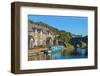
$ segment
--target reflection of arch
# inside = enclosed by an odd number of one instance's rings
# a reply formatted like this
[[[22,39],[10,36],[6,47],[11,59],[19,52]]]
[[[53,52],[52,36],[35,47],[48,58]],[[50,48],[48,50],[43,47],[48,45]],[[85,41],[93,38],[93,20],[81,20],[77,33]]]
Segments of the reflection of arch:
[[[28,48],[33,48],[34,46],[34,38],[32,36],[28,36]]]

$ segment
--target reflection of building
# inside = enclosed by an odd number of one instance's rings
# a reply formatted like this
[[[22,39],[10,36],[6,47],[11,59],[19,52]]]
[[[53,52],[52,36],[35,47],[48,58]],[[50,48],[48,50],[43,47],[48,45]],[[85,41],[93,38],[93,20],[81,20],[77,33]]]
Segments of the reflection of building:
[[[40,47],[45,46],[49,46],[53,45],[54,36],[53,33],[47,25],[48,24],[45,24],[41,22],[33,22],[29,21],[28,24],[28,47],[30,48],[34,48],[36,46],[42,46]]]

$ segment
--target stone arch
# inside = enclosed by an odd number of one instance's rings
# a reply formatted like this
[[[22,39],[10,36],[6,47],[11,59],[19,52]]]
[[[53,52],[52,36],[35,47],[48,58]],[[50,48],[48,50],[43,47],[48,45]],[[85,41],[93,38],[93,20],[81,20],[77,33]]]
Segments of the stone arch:
[[[29,34],[28,39],[28,48],[31,49],[34,47],[34,41],[35,43],[33,36],[30,36]]]
[[[51,37],[47,37],[46,39],[46,43],[47,47],[50,47],[53,43],[53,41]]]

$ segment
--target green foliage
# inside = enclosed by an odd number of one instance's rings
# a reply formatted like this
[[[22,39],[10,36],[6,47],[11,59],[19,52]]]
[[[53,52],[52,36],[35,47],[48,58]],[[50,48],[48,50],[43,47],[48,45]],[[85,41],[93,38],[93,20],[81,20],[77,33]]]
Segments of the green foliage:
[[[69,43],[65,43],[64,41],[64,43],[66,47],[70,47],[73,46]]]
[[[88,47],[87,46],[87,44],[85,42],[81,41],[77,44],[77,47],[84,48]]]
[[[87,46],[85,42],[81,41],[81,48],[86,48],[86,46]]]
[[[65,44],[65,48],[63,52],[63,56],[67,56],[75,52],[73,51],[75,50],[73,45],[72,45],[69,43],[63,43]]]
[[[68,33],[64,31],[60,31],[59,33],[60,39],[64,42],[68,42],[69,41],[71,37],[70,33]]]

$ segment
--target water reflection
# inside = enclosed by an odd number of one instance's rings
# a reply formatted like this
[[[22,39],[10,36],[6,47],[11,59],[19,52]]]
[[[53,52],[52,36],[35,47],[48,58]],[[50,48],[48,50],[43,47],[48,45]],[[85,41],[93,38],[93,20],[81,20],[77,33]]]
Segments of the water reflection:
[[[72,54],[70,54],[66,56],[63,55],[64,47],[60,46],[56,45],[58,46],[52,46],[51,49],[52,53],[51,51],[51,59],[76,59],[83,58],[87,58],[87,49],[85,48],[76,48],[78,49],[74,51],[76,52]]]

